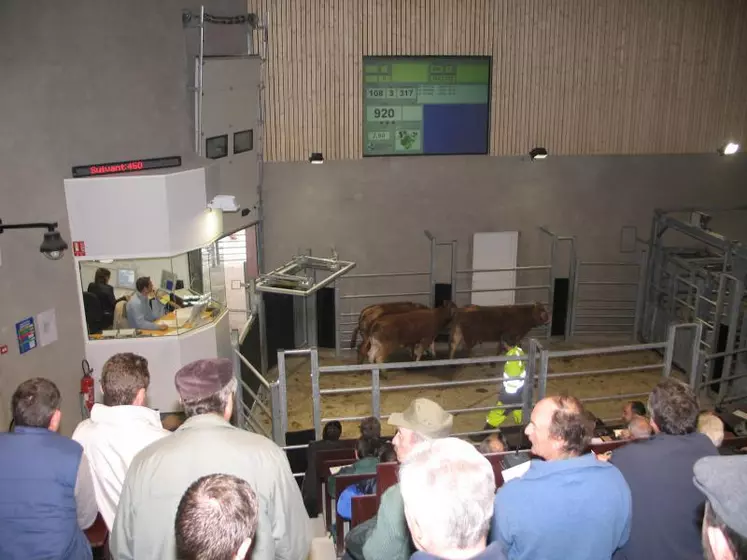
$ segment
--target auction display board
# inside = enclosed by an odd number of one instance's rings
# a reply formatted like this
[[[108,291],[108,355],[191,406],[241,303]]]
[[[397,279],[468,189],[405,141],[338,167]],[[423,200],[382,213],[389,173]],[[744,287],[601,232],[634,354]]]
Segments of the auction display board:
[[[363,57],[364,156],[471,154],[487,154],[489,149],[491,58],[466,56],[448,57]]]

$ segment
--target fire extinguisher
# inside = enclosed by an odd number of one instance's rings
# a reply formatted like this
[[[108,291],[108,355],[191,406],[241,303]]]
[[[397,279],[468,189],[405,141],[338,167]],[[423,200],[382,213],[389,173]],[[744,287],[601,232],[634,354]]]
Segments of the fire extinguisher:
[[[82,360],[82,366],[83,376],[81,380],[80,390],[82,406],[82,411],[86,417],[90,416],[90,412],[95,402],[94,381],[92,375],[93,371],[86,359]]]

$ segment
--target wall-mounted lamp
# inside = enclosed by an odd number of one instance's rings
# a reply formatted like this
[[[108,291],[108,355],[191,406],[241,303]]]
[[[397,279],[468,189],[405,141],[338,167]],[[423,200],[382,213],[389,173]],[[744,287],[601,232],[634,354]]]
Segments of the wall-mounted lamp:
[[[66,249],[68,249],[68,245],[57,230],[58,223],[33,223],[11,224],[3,224],[0,219],[0,235],[7,229],[37,229],[35,228],[48,229],[44,234],[43,241],[40,246],[40,250],[49,260],[57,260],[61,259]]]
[[[721,155],[732,155],[738,152],[740,147],[738,143],[729,142],[724,146],[718,149],[718,153]]]
[[[529,155],[532,161],[536,159],[540,160],[548,158],[548,152],[545,148],[541,147],[536,147],[529,151]]]
[[[324,162],[324,158],[323,154],[319,152],[314,152],[316,153],[311,153],[311,154],[308,161],[313,164],[323,164]]]

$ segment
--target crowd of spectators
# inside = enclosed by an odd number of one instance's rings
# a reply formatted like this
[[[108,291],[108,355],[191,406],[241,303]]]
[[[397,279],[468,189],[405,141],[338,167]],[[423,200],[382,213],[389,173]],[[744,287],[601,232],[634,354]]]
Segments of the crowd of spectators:
[[[710,412],[702,413],[691,387],[667,378],[653,389],[646,404],[631,401],[624,408],[625,434],[631,441],[603,457],[589,451],[600,424],[575,397],[561,395],[544,398],[535,405],[525,430],[532,454],[511,451],[500,431],[490,435],[478,446],[452,436],[453,416],[430,399],[416,398],[403,412],[391,414],[387,423],[397,430],[391,443],[382,438],[380,421],[370,416],[360,423],[353,463],[336,474],[372,474],[371,479],[347,489],[354,493],[375,493],[377,463],[399,462],[399,482],[381,493],[377,514],[349,531],[344,543],[346,560],[631,559],[699,559],[734,560],[747,557],[747,456],[717,456],[724,437],[723,421]],[[236,384],[230,360],[198,360],[182,368],[174,377],[187,419],[173,434],[162,427],[158,413],[146,407],[150,377],[147,360],[134,354],[117,354],[102,369],[102,399],[68,439],[57,433],[61,421],[59,389],[47,379],[36,378],[23,382],[11,397],[15,432],[0,435],[0,558],[92,558],[84,532],[100,514],[111,534],[109,545],[112,559],[186,559],[215,560],[272,559],[305,560],[311,539],[308,507],[282,449],[267,438],[231,426]],[[503,470],[526,464],[525,472],[496,489],[494,467],[485,455],[499,453]],[[309,452],[341,445],[342,425],[332,421],[324,427],[323,439],[309,446]],[[328,491],[337,502],[334,476],[328,477]]]

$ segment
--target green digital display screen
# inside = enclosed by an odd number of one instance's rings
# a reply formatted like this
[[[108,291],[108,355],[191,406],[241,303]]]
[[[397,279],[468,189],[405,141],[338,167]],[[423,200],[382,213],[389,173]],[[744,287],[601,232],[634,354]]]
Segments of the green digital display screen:
[[[486,154],[489,150],[491,57],[459,57],[363,57],[363,111],[364,156],[471,154]]]

